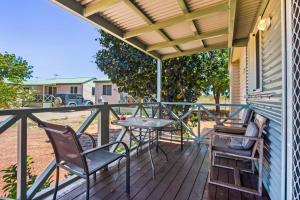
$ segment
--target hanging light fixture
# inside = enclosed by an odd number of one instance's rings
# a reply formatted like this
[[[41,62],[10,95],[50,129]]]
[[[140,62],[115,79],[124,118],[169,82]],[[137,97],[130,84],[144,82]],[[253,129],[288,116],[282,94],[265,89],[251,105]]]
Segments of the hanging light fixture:
[[[271,24],[271,17],[267,17],[267,18],[260,19],[257,26],[258,30],[262,31],[266,31],[270,28]]]

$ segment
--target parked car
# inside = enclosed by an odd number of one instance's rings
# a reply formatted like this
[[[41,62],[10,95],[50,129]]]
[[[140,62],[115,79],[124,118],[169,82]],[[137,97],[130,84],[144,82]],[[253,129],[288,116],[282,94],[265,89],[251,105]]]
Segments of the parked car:
[[[59,103],[60,105],[65,106],[73,106],[90,105],[88,106],[93,105],[93,102],[89,100],[85,100],[81,94],[56,94],[55,97],[54,103],[57,104]]]

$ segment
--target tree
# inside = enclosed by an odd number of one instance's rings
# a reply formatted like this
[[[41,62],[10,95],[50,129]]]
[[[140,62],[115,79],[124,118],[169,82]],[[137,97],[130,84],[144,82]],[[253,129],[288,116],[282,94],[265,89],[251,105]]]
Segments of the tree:
[[[111,79],[113,83],[117,84],[121,92],[126,92],[134,96],[142,98],[146,96],[154,96],[156,93],[156,60],[113,36],[100,30],[99,32],[101,36],[98,40],[101,48],[96,55],[96,63],[100,69]],[[204,79],[201,72],[202,68],[199,58],[196,54],[192,56],[169,59],[163,62],[162,81],[162,96],[165,101],[196,101],[201,92],[201,85]]]
[[[156,61],[151,57],[109,34],[101,30],[98,30],[101,36],[98,40],[101,48],[96,55],[96,63],[100,70],[107,74],[113,83],[117,84],[120,92],[127,92],[128,94],[142,98],[150,95],[154,95],[156,90]]]
[[[23,81],[31,77],[33,67],[28,64],[28,62],[20,57],[16,57],[14,54],[10,54],[6,53],[2,54],[0,52],[0,108],[7,108],[24,106],[25,103],[33,99],[33,93],[23,88],[21,84]]]
[[[205,76],[203,91],[204,92],[208,94],[212,92],[214,99],[216,104],[219,104],[221,95],[227,95],[228,93],[229,88],[228,55],[228,50],[226,49],[223,49],[219,50],[214,50],[212,51],[199,54],[200,60],[202,61],[202,65],[205,66],[204,74]],[[220,106],[216,106],[216,112],[220,112]]]

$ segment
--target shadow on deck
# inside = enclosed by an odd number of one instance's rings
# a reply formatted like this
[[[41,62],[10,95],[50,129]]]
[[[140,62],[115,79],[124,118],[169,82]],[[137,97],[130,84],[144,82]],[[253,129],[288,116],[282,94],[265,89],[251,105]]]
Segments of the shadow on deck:
[[[150,199],[154,200],[163,199],[167,200],[176,199],[180,200],[195,199],[225,200],[228,199],[236,200],[243,199],[268,199],[264,191],[263,197],[258,197],[228,189],[207,184],[208,170],[208,156],[207,145],[203,144],[186,144],[183,152],[180,151],[180,144],[161,142],[162,146],[168,154],[169,159],[168,163],[162,153],[156,153],[153,148],[153,153],[156,170],[156,178],[152,179],[152,171],[147,151],[145,151],[137,157],[136,155],[132,156],[131,163],[131,193],[129,197],[125,192],[125,168],[123,163],[122,167],[118,170],[116,166],[109,167],[109,171],[104,171],[98,175],[96,183],[91,179],[90,199],[106,199],[110,200],[117,199],[134,199],[139,200]],[[58,196],[60,200],[71,199],[85,199],[85,184],[83,180],[79,180],[66,189],[59,191]],[[225,169],[215,169],[214,175],[220,180],[232,182],[234,181],[232,172]],[[253,185],[253,178],[248,175],[243,175],[243,184]]]

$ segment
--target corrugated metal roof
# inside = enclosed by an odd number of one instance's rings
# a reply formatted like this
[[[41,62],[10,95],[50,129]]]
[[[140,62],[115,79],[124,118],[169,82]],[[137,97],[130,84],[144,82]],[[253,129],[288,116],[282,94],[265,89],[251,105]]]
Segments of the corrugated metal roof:
[[[56,78],[44,80],[28,80],[23,83],[23,85],[49,85],[70,84],[82,84],[91,81],[96,80],[96,78],[94,77],[78,77],[76,78]]]
[[[74,13],[95,24],[122,40],[130,44],[148,54],[156,58],[166,58],[165,55],[174,52],[174,56],[181,55],[179,53],[186,55],[185,50],[194,53],[195,48],[199,43],[199,38],[190,38],[186,41],[185,38],[194,34],[207,34],[210,38],[202,38],[203,42],[208,50],[212,49],[217,47],[209,45],[218,44],[221,42],[228,43],[226,38],[232,38],[230,34],[219,37],[209,35],[213,31],[223,29],[228,27],[229,19],[229,6],[228,1],[222,0],[184,0],[184,4],[179,4],[179,0],[116,0],[112,1],[102,0],[51,0],[54,2]],[[262,0],[238,0],[235,18],[235,31],[233,35],[233,40],[247,38],[257,15]],[[158,50],[147,52],[148,45],[181,39],[176,46],[170,47],[170,44],[161,45]],[[192,21],[195,21],[196,31]],[[191,44],[193,39],[196,44]]]
[[[228,17],[228,12],[221,12],[210,16],[199,18],[201,19],[196,20],[196,25],[200,31],[201,32],[208,32],[212,31],[217,30],[228,27],[228,21],[227,23]]]
[[[188,8],[192,11],[197,10],[197,9],[213,5],[224,1],[222,0],[186,0],[186,2],[188,6]]]
[[[146,14],[148,16],[155,22],[161,21],[165,19],[170,18],[177,15],[182,15],[183,13],[176,0],[135,0],[135,2]]]

